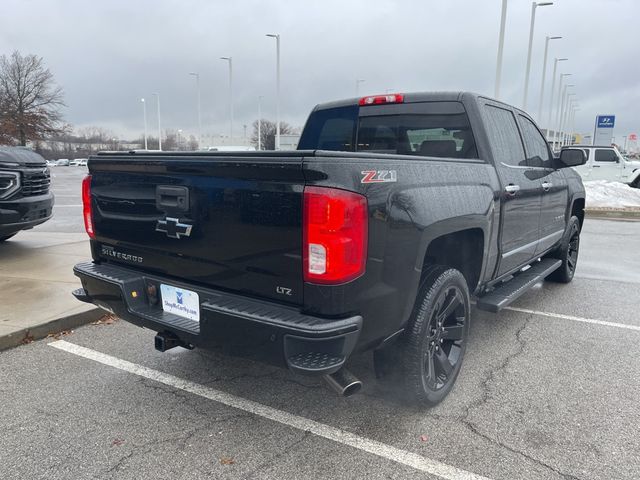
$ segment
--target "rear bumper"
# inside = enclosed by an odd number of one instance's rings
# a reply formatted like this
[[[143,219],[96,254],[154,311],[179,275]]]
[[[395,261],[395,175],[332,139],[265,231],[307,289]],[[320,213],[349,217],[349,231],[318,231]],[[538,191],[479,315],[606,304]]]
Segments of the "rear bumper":
[[[31,228],[44,222],[51,218],[54,201],[54,197],[52,193],[48,193],[44,195],[29,197],[25,197],[13,200],[8,200],[0,201],[0,236],[7,235],[26,229]]]
[[[356,345],[362,326],[361,316],[338,319],[328,319],[307,315],[294,308],[196,286],[110,264],[86,262],[74,266],[74,273],[81,279],[83,288],[75,291],[74,295],[79,300],[99,306],[134,324],[159,332],[170,332],[185,342],[205,349],[222,347],[225,352],[285,366],[297,373],[322,375],[332,373],[340,369]],[[200,323],[162,311],[160,295],[160,283],[184,288],[196,292],[200,301]],[[150,287],[158,292],[155,299],[149,292]]]

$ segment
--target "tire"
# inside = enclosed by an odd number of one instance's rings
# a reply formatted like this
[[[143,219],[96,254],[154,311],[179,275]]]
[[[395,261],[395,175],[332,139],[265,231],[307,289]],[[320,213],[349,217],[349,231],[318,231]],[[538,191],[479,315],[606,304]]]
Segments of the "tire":
[[[561,259],[562,263],[560,267],[549,275],[546,279],[561,283],[567,283],[571,282],[574,276],[578,258],[580,238],[580,223],[578,217],[572,216],[569,221],[567,228],[560,247],[556,250],[548,255],[549,258]]]
[[[434,406],[443,400],[451,390],[459,373],[466,348],[470,321],[470,306],[468,286],[462,273],[457,270],[442,266],[430,267],[424,276],[408,326],[396,350],[399,356],[402,377],[410,402],[425,406]]]
[[[17,232],[12,234],[4,236],[0,236],[0,242],[5,242],[3,241],[7,240],[17,234]]]

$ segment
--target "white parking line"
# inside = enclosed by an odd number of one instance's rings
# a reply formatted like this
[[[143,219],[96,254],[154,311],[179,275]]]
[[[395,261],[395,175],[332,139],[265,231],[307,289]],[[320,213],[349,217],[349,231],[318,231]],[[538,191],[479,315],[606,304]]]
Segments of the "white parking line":
[[[490,480],[487,478],[419,455],[324,424],[214,389],[168,374],[61,340],[50,342],[49,346],[146,378],[226,405],[279,423],[306,432],[310,432],[318,436],[389,460],[447,480]]]
[[[601,320],[580,317],[569,315],[545,312],[515,307],[506,307],[503,309],[517,312],[537,315],[547,317],[556,318],[591,324],[612,327],[631,330],[640,331],[640,326],[619,323]]]

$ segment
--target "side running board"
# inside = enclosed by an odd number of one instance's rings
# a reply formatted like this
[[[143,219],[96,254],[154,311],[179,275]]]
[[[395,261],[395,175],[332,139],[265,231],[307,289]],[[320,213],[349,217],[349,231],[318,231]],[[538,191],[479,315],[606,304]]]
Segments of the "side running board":
[[[497,287],[492,291],[478,298],[477,303],[477,308],[483,310],[495,313],[508,306],[526,292],[537,283],[543,280],[561,265],[561,260],[553,259],[544,259],[534,264],[526,271],[516,274],[513,279],[508,281]]]

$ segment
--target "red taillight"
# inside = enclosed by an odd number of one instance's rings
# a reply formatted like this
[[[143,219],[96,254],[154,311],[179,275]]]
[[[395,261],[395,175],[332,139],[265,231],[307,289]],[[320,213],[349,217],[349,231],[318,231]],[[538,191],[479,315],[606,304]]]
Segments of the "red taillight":
[[[400,103],[404,102],[404,94],[386,94],[384,95],[367,96],[360,98],[359,103],[360,106],[377,105],[383,104]]]
[[[360,194],[332,188],[307,186],[304,190],[303,229],[303,256],[304,280],[311,283],[330,284],[345,283],[358,277],[364,273],[367,253],[368,220],[366,198]]]
[[[92,210],[91,193],[91,175],[87,175],[82,182],[82,191],[83,213],[85,229],[90,238],[95,238]]]

